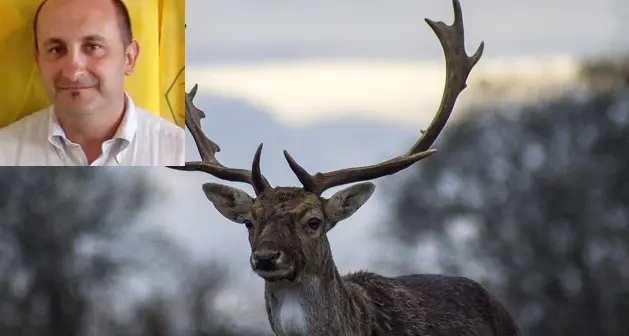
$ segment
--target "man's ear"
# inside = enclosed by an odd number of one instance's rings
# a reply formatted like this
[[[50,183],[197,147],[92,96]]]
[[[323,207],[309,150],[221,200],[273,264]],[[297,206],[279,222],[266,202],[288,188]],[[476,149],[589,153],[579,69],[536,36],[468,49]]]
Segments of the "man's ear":
[[[245,191],[225,185],[213,183],[204,183],[202,188],[207,198],[224,217],[236,223],[241,223],[245,220],[247,215],[250,211],[253,204],[253,198],[248,195]]]
[[[361,206],[365,204],[372,195],[375,190],[375,185],[370,182],[366,182],[353,185],[337,192],[330,198],[326,202],[324,209],[328,220],[334,226],[337,222],[348,218],[356,212]]]
[[[138,40],[132,40],[125,50],[125,75],[129,76],[134,73],[136,65],[137,60],[140,52],[140,46]]]

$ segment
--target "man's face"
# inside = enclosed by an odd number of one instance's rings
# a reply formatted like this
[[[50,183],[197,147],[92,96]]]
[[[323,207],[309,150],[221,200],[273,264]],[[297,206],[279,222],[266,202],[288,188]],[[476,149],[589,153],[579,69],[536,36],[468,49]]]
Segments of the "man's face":
[[[125,49],[114,6],[110,0],[49,0],[41,10],[37,25],[38,49],[36,57],[42,80],[49,97],[58,109],[80,113],[86,113],[106,107],[115,100],[123,97],[125,76],[133,72],[138,51],[138,47],[135,41]]]

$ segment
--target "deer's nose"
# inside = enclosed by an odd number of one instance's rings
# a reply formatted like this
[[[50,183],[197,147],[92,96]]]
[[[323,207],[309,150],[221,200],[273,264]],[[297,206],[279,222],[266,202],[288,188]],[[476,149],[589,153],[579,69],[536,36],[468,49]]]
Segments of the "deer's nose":
[[[252,253],[251,261],[254,268],[264,270],[272,270],[276,266],[277,262],[280,258],[282,253],[278,250],[263,249],[257,250]]]

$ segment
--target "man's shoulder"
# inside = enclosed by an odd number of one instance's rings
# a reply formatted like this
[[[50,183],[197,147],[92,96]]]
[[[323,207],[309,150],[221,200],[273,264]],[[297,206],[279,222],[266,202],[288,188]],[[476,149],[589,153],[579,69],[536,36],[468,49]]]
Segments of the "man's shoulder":
[[[185,130],[172,122],[146,110],[136,107],[136,111],[138,118],[138,134],[143,139],[139,142],[144,146],[149,146],[153,148],[151,151],[156,150],[159,157],[153,165],[184,165],[185,141]]]
[[[47,134],[48,116],[48,110],[45,108],[27,115],[7,126],[0,128],[0,166],[14,166],[18,165],[31,164],[36,161],[41,155],[41,148],[38,144],[43,143],[41,140],[45,138]]]
[[[152,133],[158,133],[156,135],[161,138],[165,137],[170,138],[180,139],[183,141],[185,134],[185,130],[174,123],[142,108],[136,107],[136,109],[138,116],[138,126]]]
[[[48,117],[48,108],[44,108],[27,115],[8,125],[0,129],[0,137],[6,140],[8,138],[28,137],[33,135],[33,129],[38,128],[45,127],[45,123]]]

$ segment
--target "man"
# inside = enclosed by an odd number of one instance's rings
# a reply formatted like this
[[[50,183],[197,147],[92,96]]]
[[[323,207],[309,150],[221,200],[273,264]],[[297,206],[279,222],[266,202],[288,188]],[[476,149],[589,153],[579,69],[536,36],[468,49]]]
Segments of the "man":
[[[133,73],[140,50],[138,42],[133,39],[130,18],[127,8],[121,0],[45,0],[37,10],[34,19],[35,57],[43,85],[52,103],[49,107],[36,112],[0,130],[0,165],[63,166],[176,166],[184,164],[184,129],[135,105],[131,97],[124,90],[125,77]]]

